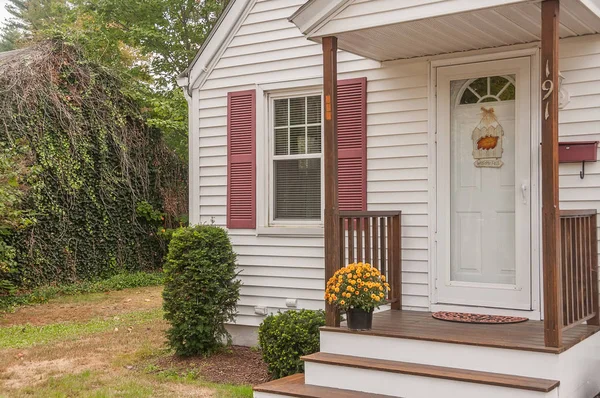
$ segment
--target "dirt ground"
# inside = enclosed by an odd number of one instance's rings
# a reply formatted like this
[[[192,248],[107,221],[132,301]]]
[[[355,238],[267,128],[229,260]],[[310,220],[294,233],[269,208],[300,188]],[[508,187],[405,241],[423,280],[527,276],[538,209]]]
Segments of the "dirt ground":
[[[264,364],[258,351],[250,348],[234,347],[227,351],[208,358],[196,358],[184,359],[173,356],[165,346],[165,332],[169,325],[163,319],[152,319],[147,322],[61,340],[60,333],[52,343],[0,350],[0,396],[15,397],[23,396],[124,397],[251,397],[251,386],[264,382],[269,378]],[[15,313],[0,315],[0,334],[10,326],[29,324],[42,327],[38,331],[43,334],[45,325],[83,323],[100,318],[112,318],[132,312],[156,309],[162,306],[161,287],[126,290],[104,294],[65,298],[38,306],[19,308]]]

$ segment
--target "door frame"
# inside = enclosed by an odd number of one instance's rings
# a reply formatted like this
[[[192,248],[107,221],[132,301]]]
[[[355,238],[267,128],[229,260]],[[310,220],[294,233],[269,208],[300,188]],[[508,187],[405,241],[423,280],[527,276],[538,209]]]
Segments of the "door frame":
[[[531,319],[541,319],[542,308],[540,282],[541,278],[541,191],[540,182],[541,158],[540,154],[541,132],[541,107],[539,71],[539,47],[493,52],[485,52],[477,55],[449,57],[430,61],[429,76],[429,112],[428,123],[429,149],[428,153],[429,201],[428,221],[429,229],[428,259],[429,265],[429,302],[431,311],[445,310],[454,311],[465,311],[485,314],[514,315],[525,316]],[[531,310],[516,310],[441,304],[438,304],[436,284],[438,276],[437,243],[438,218],[437,210],[438,206],[437,195],[437,121],[437,68],[441,67],[523,57],[530,57],[531,129],[531,252]]]

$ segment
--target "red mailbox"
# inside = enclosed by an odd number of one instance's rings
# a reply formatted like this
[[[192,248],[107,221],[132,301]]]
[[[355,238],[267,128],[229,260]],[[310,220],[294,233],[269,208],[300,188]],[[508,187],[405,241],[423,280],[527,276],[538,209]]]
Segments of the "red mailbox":
[[[583,179],[585,175],[585,162],[597,162],[597,155],[598,141],[581,141],[577,142],[559,142],[559,163],[575,163],[582,162],[582,170],[579,176]]]

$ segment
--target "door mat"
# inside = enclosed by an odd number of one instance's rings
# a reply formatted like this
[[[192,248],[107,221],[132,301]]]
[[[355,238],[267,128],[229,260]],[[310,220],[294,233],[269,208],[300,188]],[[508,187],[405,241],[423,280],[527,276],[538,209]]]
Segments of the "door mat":
[[[441,320],[453,322],[485,324],[505,324],[525,322],[529,318],[521,317],[502,316],[492,315],[486,315],[469,313],[449,312],[437,312],[432,314],[433,318]]]

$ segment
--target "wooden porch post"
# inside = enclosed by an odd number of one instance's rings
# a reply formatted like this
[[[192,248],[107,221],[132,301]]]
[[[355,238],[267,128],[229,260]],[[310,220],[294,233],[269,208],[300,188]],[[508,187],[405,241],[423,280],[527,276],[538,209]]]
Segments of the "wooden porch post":
[[[338,148],[337,123],[337,37],[324,37],[322,41],[323,51],[323,82],[325,114],[323,150],[324,160],[325,209],[324,230],[325,262],[325,283],[329,280],[340,267],[340,244],[338,194]],[[339,313],[335,307],[326,303],[326,325],[337,327],[340,323]]]
[[[545,345],[549,347],[560,347],[562,343],[562,298],[560,256],[560,230],[558,156],[559,66],[559,18],[560,0],[543,0],[542,6],[541,70],[542,74],[542,211],[543,280],[545,339]]]

